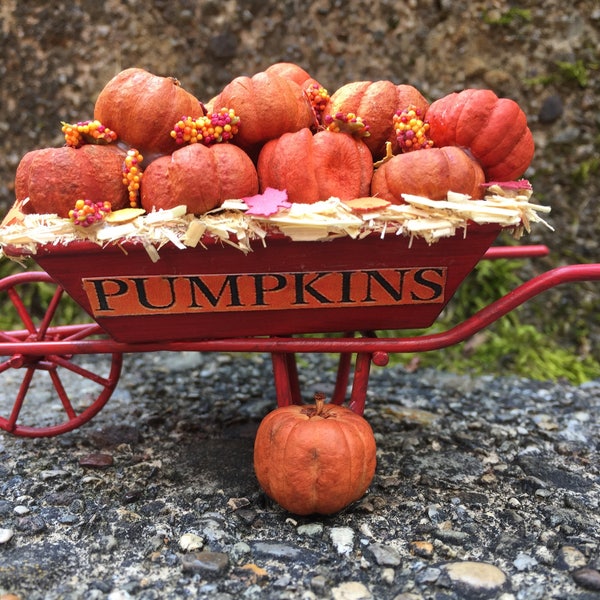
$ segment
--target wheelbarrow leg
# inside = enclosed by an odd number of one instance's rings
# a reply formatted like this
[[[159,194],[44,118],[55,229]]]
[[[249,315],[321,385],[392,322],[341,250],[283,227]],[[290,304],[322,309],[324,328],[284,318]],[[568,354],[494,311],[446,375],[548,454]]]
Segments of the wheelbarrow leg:
[[[302,404],[296,358],[295,353],[279,352],[274,352],[271,354],[277,403],[278,407],[287,406],[293,404]]]

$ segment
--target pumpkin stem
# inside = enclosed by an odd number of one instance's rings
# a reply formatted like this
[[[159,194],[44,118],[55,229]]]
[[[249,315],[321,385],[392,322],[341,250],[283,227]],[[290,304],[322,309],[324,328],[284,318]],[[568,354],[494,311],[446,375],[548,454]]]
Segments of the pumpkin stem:
[[[316,409],[315,416],[323,416],[322,414],[325,403],[325,394],[319,392],[314,395]]]

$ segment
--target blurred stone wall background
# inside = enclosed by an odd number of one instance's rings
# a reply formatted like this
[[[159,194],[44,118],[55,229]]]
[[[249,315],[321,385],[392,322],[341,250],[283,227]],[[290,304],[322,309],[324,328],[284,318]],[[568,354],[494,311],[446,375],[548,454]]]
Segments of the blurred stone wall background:
[[[161,75],[172,75],[201,100],[208,100],[236,75],[251,75],[278,61],[294,61],[306,69],[331,92],[348,81],[385,79],[417,86],[430,100],[467,87],[484,87],[518,101],[528,116],[538,150],[527,176],[533,182],[537,201],[552,206],[551,220],[555,233],[538,226],[527,241],[548,243],[553,256],[525,268],[528,274],[562,263],[600,260],[599,246],[600,114],[600,6],[596,0],[567,3],[551,0],[474,2],[443,0],[327,0],[270,2],[266,0],[156,0],[148,3],[137,0],[80,0],[59,2],[3,0],[0,7],[0,109],[1,153],[0,168],[0,212],[4,212],[13,201],[13,177],[21,156],[30,149],[63,144],[59,122],[91,119],[95,98],[106,82],[121,69],[136,65]],[[600,316],[588,306],[597,304],[598,288],[587,284],[556,294],[545,318],[562,320],[567,305],[573,316],[563,333],[574,336],[585,352],[597,351]]]

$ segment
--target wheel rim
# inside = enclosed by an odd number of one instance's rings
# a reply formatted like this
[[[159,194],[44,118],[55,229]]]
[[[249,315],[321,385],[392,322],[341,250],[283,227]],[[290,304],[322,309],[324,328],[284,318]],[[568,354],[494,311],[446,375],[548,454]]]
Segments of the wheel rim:
[[[13,352],[0,356],[0,376],[3,382],[0,388],[0,428],[13,434],[26,437],[47,437],[73,430],[93,418],[107,402],[117,385],[122,365],[122,353],[95,355],[47,355],[36,353],[36,342],[78,340],[97,335],[98,329],[95,324],[83,323],[79,325],[61,324],[61,311],[66,301],[72,303],[62,288],[43,272],[27,272],[10,276],[0,281],[0,293],[7,294],[4,303],[12,307],[13,316],[22,328],[0,332],[0,339],[15,348]],[[43,285],[47,307],[40,314],[39,306],[34,309],[31,296],[32,286]]]

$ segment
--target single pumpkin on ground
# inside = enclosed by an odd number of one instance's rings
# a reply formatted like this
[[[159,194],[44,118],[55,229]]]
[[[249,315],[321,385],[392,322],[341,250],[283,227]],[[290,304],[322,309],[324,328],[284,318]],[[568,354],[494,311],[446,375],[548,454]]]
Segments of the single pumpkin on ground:
[[[155,209],[169,209],[179,205],[187,205],[187,213],[202,214],[221,205],[224,200],[256,195],[258,191],[258,179],[254,165],[246,153],[238,147],[231,144],[216,144],[209,147],[196,143],[181,148],[170,155],[161,157],[155,160],[146,168],[141,184],[141,205],[149,212]]]
[[[375,160],[381,159],[385,154],[385,142],[391,142],[394,153],[399,149],[393,124],[394,114],[411,106],[419,109],[423,115],[427,112],[428,102],[424,97],[415,87],[405,84],[398,85],[388,80],[379,81],[362,81],[345,84],[332,94],[328,105],[325,109],[325,114],[334,117],[339,113],[346,114],[351,113],[361,118],[369,128],[369,136],[363,139],[371,151]]]
[[[312,108],[301,87],[294,81],[272,72],[260,72],[251,77],[241,76],[234,79],[214,98],[210,101],[210,106],[216,111],[223,107],[232,108],[240,119],[239,131],[233,143],[254,154],[266,141],[277,138],[287,132],[294,132],[313,125],[315,119]]]
[[[42,214],[55,214],[67,219],[77,200],[88,199],[94,203],[108,201],[114,211],[130,205],[127,187],[123,184],[123,170],[126,152],[115,145],[94,145],[88,144],[76,149],[71,147],[37,149],[26,154],[21,160],[16,172],[15,181],[15,191],[17,202],[29,197],[30,210]]]
[[[263,192],[268,187],[287,191],[289,202],[312,203],[334,197],[345,199],[368,196],[373,169],[372,157],[368,148],[363,141],[345,133],[335,133],[325,130],[314,134],[306,128],[294,133],[288,133],[266,143],[259,155],[257,167],[260,188]]]
[[[433,148],[400,154],[393,157],[377,168],[373,176],[371,186],[371,195],[382,198],[396,204],[403,203],[402,194],[422,196],[435,200],[445,199],[449,191],[466,194],[475,199],[482,198],[484,191],[482,185],[486,180],[481,166],[462,149],[450,146],[441,148]]]
[[[122,71],[108,82],[97,97],[94,110],[94,118],[115,132],[120,140],[140,151],[146,160],[146,164],[158,155],[168,154],[179,148],[170,134],[175,123],[185,116],[195,118],[205,115],[205,110],[201,102],[192,94],[184,89],[175,78],[155,75],[141,68],[129,68]]]
[[[317,393],[314,406],[292,405],[275,409],[263,419],[257,432],[254,448],[254,468],[259,483],[266,494],[290,512],[298,515],[321,514],[333,514],[341,510],[364,495],[374,476],[376,465],[376,445],[371,427],[365,419],[348,408],[331,404],[325,404],[323,395]]]
[[[429,135],[436,146],[456,146],[467,148],[483,167],[487,181],[511,181],[522,176],[530,164],[534,154],[534,142],[532,134],[528,127],[526,115],[515,101],[507,98],[499,98],[493,91],[484,89],[467,89],[443,97],[431,104],[426,114],[429,125]]]

